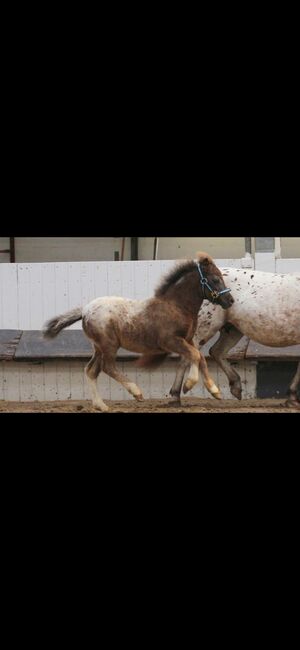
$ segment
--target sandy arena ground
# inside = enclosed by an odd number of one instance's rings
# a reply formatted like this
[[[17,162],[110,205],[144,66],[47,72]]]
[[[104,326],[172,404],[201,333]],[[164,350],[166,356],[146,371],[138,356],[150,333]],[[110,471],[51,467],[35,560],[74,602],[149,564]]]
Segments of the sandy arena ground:
[[[180,406],[176,406],[167,399],[155,400],[145,400],[144,402],[128,401],[106,401],[111,413],[287,413],[296,412],[300,413],[300,410],[285,407],[285,399],[252,399],[241,401],[228,400],[214,401],[210,399],[190,398],[183,398]],[[90,401],[22,402],[13,402],[0,400],[0,412],[13,413],[99,413],[92,408]]]

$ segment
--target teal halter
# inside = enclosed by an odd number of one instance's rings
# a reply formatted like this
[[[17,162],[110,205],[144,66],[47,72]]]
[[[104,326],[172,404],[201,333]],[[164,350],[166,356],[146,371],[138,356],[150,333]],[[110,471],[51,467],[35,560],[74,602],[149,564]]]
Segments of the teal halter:
[[[216,302],[220,296],[225,294],[231,292],[231,288],[227,288],[221,291],[216,291],[212,289],[208,282],[207,278],[205,278],[202,271],[200,262],[196,263],[200,275],[204,298],[205,296],[205,288],[206,288],[210,291],[211,295],[212,302]]]

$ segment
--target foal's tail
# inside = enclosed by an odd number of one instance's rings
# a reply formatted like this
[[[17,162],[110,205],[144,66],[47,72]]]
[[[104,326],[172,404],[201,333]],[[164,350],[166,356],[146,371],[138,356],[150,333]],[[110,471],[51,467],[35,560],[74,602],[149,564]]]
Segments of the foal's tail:
[[[77,308],[65,313],[65,314],[56,317],[46,322],[45,327],[43,331],[43,336],[46,338],[53,338],[63,329],[82,319],[82,308]]]
[[[151,368],[153,369],[159,367],[163,362],[168,355],[168,353],[164,353],[160,354],[146,354],[141,356],[135,363],[136,366],[146,368]]]

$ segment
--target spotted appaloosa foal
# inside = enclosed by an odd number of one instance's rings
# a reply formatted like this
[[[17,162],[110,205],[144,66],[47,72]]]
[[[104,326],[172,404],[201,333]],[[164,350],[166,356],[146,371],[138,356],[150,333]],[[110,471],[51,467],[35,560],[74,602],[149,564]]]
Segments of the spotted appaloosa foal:
[[[82,319],[83,330],[94,346],[94,354],[85,370],[87,379],[91,387],[93,407],[105,412],[109,409],[98,394],[96,381],[101,370],[120,383],[138,400],[143,399],[140,388],[116,368],[115,361],[117,351],[121,347],[133,352],[142,353],[140,365],[147,367],[160,364],[169,353],[178,353],[191,367],[184,387],[184,392],[190,391],[199,380],[199,367],[203,374],[205,387],[216,398],[221,399],[219,390],[209,375],[205,358],[193,343],[198,313],[205,297],[227,309],[235,302],[226,288],[221,273],[207,253],[197,253],[197,261],[187,261],[179,263],[161,282],[152,298],[145,300],[132,300],[120,297],[101,297],[94,300],[84,307],[72,310],[47,322],[44,331],[44,337],[55,337],[61,330]]]

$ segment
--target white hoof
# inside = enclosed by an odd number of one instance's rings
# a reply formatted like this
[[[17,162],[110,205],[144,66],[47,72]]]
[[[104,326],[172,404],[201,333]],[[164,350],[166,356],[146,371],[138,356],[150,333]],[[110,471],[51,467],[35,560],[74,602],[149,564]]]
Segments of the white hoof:
[[[217,387],[213,381],[205,383],[205,385],[207,389],[215,399],[217,399],[221,400],[222,398],[219,388]]]
[[[192,381],[191,379],[187,379],[183,387],[183,390],[184,394],[185,394],[190,391],[194,387],[196,382]]]
[[[223,399],[221,394],[218,390],[218,393],[212,393],[213,397],[218,400],[222,400]]]
[[[142,393],[139,394],[134,396],[136,400],[140,402],[144,401],[144,397],[143,397]]]
[[[145,399],[144,398],[140,389],[134,382],[129,382],[125,384],[124,385],[124,386],[137,401],[142,401]]]
[[[106,412],[110,410],[109,408],[104,402],[100,401],[92,402],[93,408],[102,412]]]

